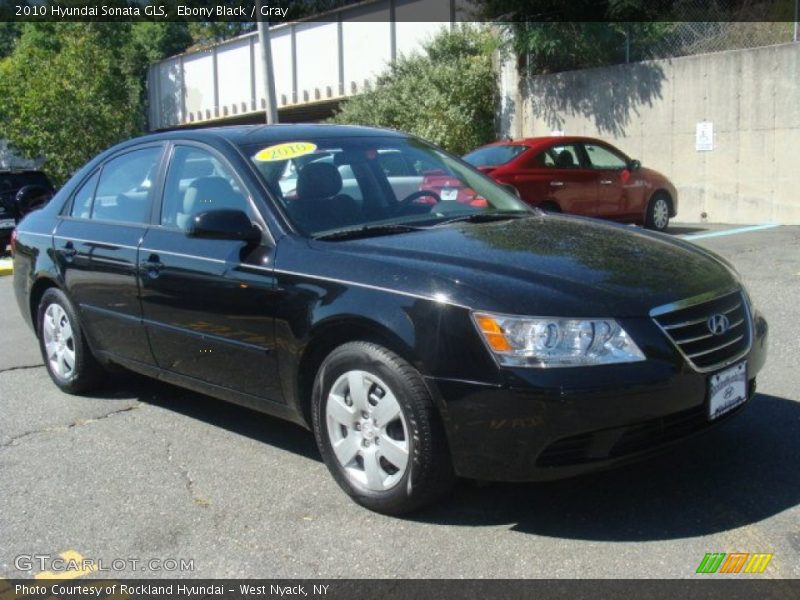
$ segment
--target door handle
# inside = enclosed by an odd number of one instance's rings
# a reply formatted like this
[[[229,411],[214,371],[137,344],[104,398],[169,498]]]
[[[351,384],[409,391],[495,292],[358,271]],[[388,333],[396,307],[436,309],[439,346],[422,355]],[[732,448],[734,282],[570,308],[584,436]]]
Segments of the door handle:
[[[602,179],[598,182],[602,185],[610,185],[613,183],[612,180],[608,179]]]
[[[77,255],[77,251],[71,241],[66,242],[61,251],[66,260],[70,261]]]
[[[158,277],[162,268],[164,268],[164,264],[160,261],[158,255],[154,254],[151,254],[146,261],[143,261],[140,263],[142,270],[146,271],[147,275],[151,278],[154,279]]]
[[[550,186],[555,187],[559,187],[564,186],[564,182],[562,181],[550,181]]]

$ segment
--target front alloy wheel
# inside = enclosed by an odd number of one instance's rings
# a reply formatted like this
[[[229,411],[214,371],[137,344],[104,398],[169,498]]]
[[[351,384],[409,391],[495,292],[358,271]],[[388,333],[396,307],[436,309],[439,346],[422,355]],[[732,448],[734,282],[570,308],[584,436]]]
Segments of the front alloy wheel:
[[[337,460],[350,479],[372,491],[384,491],[391,488],[399,482],[406,472],[409,456],[408,428],[401,408],[390,387],[377,377],[365,371],[351,370],[341,375],[334,383],[328,395],[326,406],[327,433]]]
[[[312,392],[312,418],[316,441],[327,467],[340,487],[359,504],[381,513],[395,515],[410,511],[433,501],[451,488],[454,478],[445,433],[429,391],[419,371],[398,355],[383,347],[367,342],[349,342],[333,350],[319,367]]]

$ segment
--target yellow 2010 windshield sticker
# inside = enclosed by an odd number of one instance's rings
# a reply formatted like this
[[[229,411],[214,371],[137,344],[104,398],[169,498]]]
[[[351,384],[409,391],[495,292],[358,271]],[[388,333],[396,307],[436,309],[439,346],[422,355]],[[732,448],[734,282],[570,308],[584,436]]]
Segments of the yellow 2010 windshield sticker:
[[[299,157],[314,152],[317,148],[316,144],[305,142],[289,142],[268,147],[261,150],[254,156],[254,160],[261,162],[280,161]]]

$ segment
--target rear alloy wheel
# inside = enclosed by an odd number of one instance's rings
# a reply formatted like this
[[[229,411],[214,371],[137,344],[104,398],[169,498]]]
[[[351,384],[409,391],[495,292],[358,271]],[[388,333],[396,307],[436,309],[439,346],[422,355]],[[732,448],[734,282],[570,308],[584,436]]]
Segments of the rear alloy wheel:
[[[646,227],[659,231],[663,231],[667,229],[670,217],[670,203],[668,197],[663,194],[656,194],[650,201],[647,211],[646,222]]]
[[[431,502],[449,489],[454,479],[443,430],[427,389],[419,372],[397,355],[382,347],[364,341],[345,344],[332,352],[321,365],[315,382],[313,394],[313,416],[315,436],[324,460],[338,484],[359,504],[383,514],[401,514]]]
[[[67,380],[74,374],[75,366],[75,338],[71,323],[65,311],[61,305],[54,303],[45,308],[42,332],[44,338],[43,342],[46,350],[46,358],[48,362],[48,368],[60,379]]]
[[[91,391],[102,383],[104,370],[92,354],[85,340],[81,326],[72,304],[63,292],[56,288],[50,288],[44,294],[39,305],[37,327],[43,360],[51,378],[58,387],[67,393],[81,393]]]

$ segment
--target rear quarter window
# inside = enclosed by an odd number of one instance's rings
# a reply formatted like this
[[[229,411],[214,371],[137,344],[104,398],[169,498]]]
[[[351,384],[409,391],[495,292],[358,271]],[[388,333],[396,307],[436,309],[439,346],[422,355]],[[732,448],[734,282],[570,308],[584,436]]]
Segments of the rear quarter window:
[[[95,173],[85,181],[74,195],[73,202],[69,216],[80,218],[88,219],[91,215],[93,197],[99,175],[99,171],[95,171]]]

